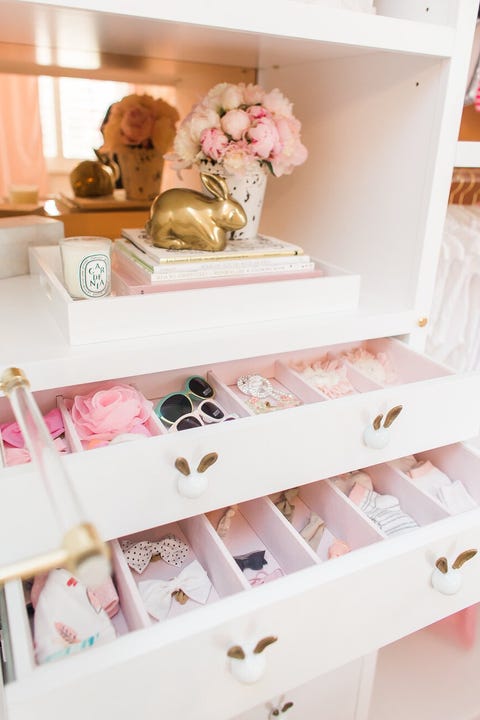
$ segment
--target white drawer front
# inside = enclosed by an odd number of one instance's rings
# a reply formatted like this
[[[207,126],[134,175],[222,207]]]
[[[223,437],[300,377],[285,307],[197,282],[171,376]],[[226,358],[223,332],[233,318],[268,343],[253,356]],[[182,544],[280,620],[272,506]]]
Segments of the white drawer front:
[[[230,389],[236,377],[253,365],[262,372],[275,374],[304,400],[304,405],[262,415],[242,417],[232,422],[153,437],[144,441],[95,449],[65,456],[65,462],[83,506],[104,537],[108,539],[276,491],[295,484],[303,484],[341,472],[375,464],[430,447],[436,447],[473,436],[478,429],[478,411],[471,399],[480,390],[480,375],[456,376],[410,350],[402,342],[374,341],[374,347],[390,350],[402,372],[399,378],[408,382],[372,390],[372,382],[363,378],[362,392],[328,401],[296,376],[287,366],[302,353],[287,354],[281,361],[260,359],[229,363],[215,368],[212,377],[217,378],[217,395],[228,410],[245,408]],[[29,466],[6,469],[0,476],[2,494],[1,523],[9,542],[0,544],[0,563],[53,544],[52,523],[37,524],[39,512],[50,518],[51,513],[36,476]],[[403,410],[388,430],[387,444],[381,449],[365,445],[364,433],[380,413],[385,418],[389,409],[401,405]],[[169,391],[182,385],[188,373],[184,372],[180,379],[169,376],[169,386],[162,385],[161,376],[139,376],[130,380],[149,397],[158,396],[160,387]],[[180,484],[186,480],[175,467],[175,460],[183,456],[203,486],[198,498],[185,497]],[[195,471],[202,457],[211,452],[218,453],[218,461],[201,476]],[[25,506],[24,497],[35,497],[35,502]],[[323,353],[322,349],[308,352],[313,356]]]
[[[225,720],[367,653],[480,600],[479,555],[464,565],[460,572],[463,583],[456,594],[446,595],[433,588],[431,580],[436,561],[444,555],[451,563],[462,551],[480,546],[480,510],[449,518],[445,509],[391,469],[376,467],[379,491],[396,493],[404,509],[421,524],[437,521],[399,537],[382,540],[374,526],[330,483],[315,483],[300,489],[301,496],[311,509],[319,510],[336,537],[343,536],[353,550],[358,544],[367,546],[329,562],[321,562],[269,500],[250,501],[239,508],[261,541],[276,558],[287,576],[265,585],[240,591],[235,585],[239,574],[230,560],[225,564],[224,578],[230,577],[229,589],[218,580],[219,567],[225,560],[225,547],[200,517],[184,521],[194,547],[203,534],[205,543],[224,549],[209,553],[217,558],[207,567],[220,594],[227,593],[223,599],[121,637],[116,642],[48,666],[16,668],[20,679],[5,688],[11,720],[41,720],[66,714],[74,720],[84,718],[92,709],[109,708],[121,720],[140,714],[143,720],[175,714],[188,720]],[[256,682],[245,686],[231,673],[231,664],[246,662],[226,657],[229,647],[240,645],[248,655],[259,639],[275,635],[279,640],[262,652],[266,660],[265,674]],[[446,468],[440,453],[451,453],[461,464],[458,471],[478,503],[480,496],[473,477],[480,467],[479,458],[457,445],[436,453],[437,466]],[[19,659],[28,657],[26,627],[16,594],[9,612],[13,641],[20,643]],[[136,590],[130,582],[128,593],[134,598]],[[137,617],[135,627],[148,624]],[[201,563],[211,563],[206,551]],[[126,607],[126,617],[133,617]]]

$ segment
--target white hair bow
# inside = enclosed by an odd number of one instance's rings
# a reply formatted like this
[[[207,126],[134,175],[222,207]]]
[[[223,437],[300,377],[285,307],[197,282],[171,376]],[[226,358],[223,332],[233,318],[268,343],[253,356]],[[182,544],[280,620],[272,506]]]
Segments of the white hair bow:
[[[177,577],[169,580],[150,580],[140,582],[138,586],[140,595],[149,614],[159,620],[165,619],[169,612],[172,601],[172,596],[176,591],[181,591],[189,598],[199,603],[206,604],[212,585],[206,572],[197,560],[193,562],[183,568]]]

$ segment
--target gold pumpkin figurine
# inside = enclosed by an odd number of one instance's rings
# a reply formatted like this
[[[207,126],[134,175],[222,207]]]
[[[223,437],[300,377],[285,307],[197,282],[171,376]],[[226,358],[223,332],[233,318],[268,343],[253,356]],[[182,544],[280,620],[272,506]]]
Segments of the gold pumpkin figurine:
[[[74,168],[70,174],[70,182],[75,196],[83,198],[104,196],[113,194],[115,182],[115,177],[112,168],[98,161],[85,160],[81,162]]]
[[[154,246],[170,249],[195,249],[215,252],[225,249],[228,232],[242,228],[247,224],[247,218],[243,207],[230,196],[224,179],[216,175],[201,173],[201,179],[204,186],[214,197],[209,197],[192,189],[174,188],[161,193],[153,202],[150,212],[150,219],[144,228],[151,237]]]

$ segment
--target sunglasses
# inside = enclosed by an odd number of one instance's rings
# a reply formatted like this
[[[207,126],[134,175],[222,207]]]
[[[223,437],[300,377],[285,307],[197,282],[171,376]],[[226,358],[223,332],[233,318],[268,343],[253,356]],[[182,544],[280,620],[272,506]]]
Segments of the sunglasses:
[[[163,421],[168,424],[173,424],[183,416],[192,413],[194,407],[192,397],[196,402],[214,398],[215,392],[211,385],[201,376],[191,376],[186,381],[183,391],[171,393],[167,395],[159,401],[154,410],[157,416]]]
[[[238,415],[234,414],[227,415],[221,407],[212,401],[203,401],[198,407],[196,411],[185,414],[169,427],[169,431],[179,431],[216,423],[237,419]]]

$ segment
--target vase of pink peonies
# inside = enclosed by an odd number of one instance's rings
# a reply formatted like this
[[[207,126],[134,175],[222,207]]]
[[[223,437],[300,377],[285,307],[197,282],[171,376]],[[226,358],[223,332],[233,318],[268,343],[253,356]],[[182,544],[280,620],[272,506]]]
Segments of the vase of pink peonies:
[[[220,83],[212,88],[181,123],[174,138],[174,152],[166,157],[174,163],[173,167],[178,171],[195,166],[201,171],[215,173],[225,178],[231,195],[245,208],[248,221],[246,226],[232,235],[234,239],[250,238],[257,236],[268,175],[277,177],[290,173],[307,159],[307,151],[300,138],[301,122],[292,114],[292,103],[277,89],[266,92],[260,85]]]
[[[153,200],[160,191],[165,152],[171,148],[175,133],[175,127],[179,116],[176,109],[160,98],[155,99],[147,94],[131,94],[111,106],[101,128],[104,138],[104,143],[99,152],[120,165],[122,184],[126,192],[126,198],[130,200]]]

